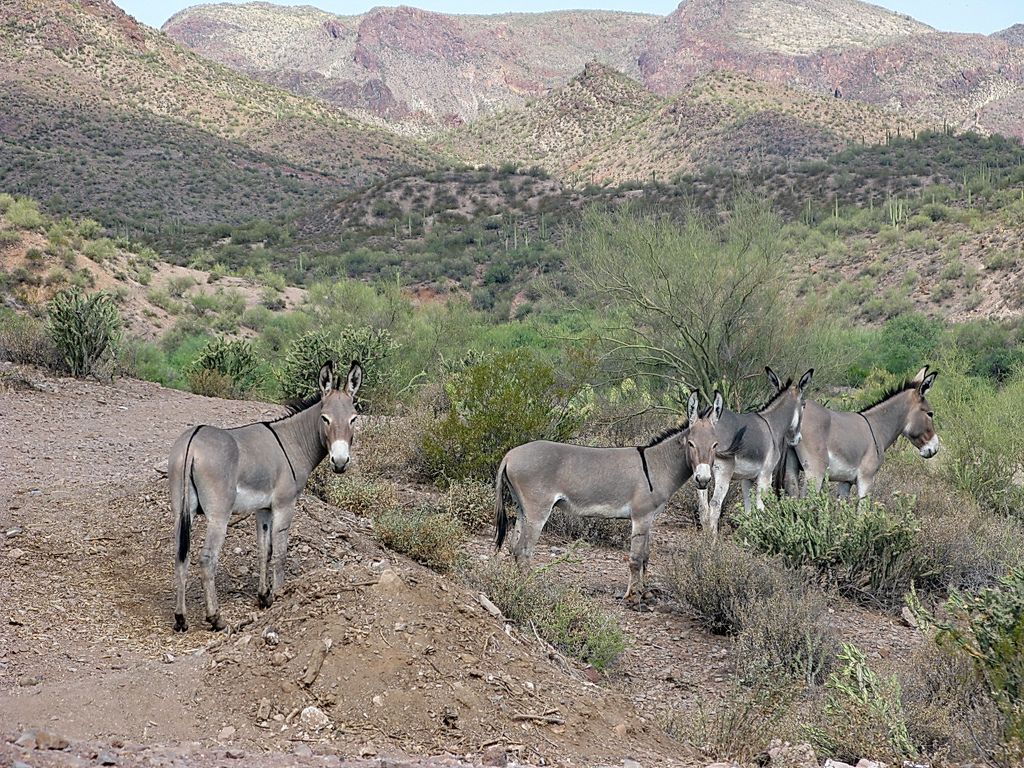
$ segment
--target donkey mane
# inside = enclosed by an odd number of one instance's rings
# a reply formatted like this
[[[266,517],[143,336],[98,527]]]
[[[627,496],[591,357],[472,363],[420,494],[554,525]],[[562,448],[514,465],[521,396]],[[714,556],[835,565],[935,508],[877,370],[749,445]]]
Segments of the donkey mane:
[[[760,407],[752,412],[760,412],[765,410],[770,407],[773,403],[785,394],[787,390],[791,387],[793,382],[792,378],[789,378],[780,389],[779,389]]]
[[[917,384],[908,379],[899,384],[895,385],[885,390],[882,395],[869,405],[862,408],[857,412],[862,414],[898,395],[906,391],[917,388]]]
[[[650,439],[647,444],[643,446],[645,449],[653,447],[674,436],[678,435],[689,427],[688,419],[681,424],[667,428]]]
[[[322,397],[318,391],[303,398],[297,398],[286,402],[283,406],[285,410],[284,414],[274,419],[268,420],[263,423],[276,423],[302,412],[315,405],[321,401]]]

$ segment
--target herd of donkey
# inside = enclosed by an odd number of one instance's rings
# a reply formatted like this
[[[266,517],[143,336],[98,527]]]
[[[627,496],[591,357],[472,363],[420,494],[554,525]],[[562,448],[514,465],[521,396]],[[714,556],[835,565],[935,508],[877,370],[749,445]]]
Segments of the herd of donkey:
[[[757,412],[736,413],[724,408],[723,397],[717,391],[710,406],[702,409],[696,391],[688,399],[686,424],[666,431],[640,447],[591,447],[540,440],[515,447],[500,461],[495,484],[496,546],[501,549],[510,528],[505,505],[506,489],[519,508],[512,552],[519,565],[527,568],[545,523],[555,507],[583,516],[629,519],[632,523],[627,598],[642,593],[652,525],[674,493],[692,476],[699,495],[702,529],[716,537],[721,508],[733,477],[741,481],[744,506],[763,508],[762,495],[774,486],[794,495],[819,490],[826,477],[838,483],[838,494],[847,498],[854,483],[861,499],[869,494],[887,449],[903,434],[926,459],[935,455],[940,445],[926,396],[938,373],[925,368],[860,412],[834,411],[804,397],[814,373],[811,368],[797,382],[783,381],[769,368],[765,369],[775,395]],[[170,499],[175,523],[176,631],[186,631],[185,591],[192,523],[197,513],[207,517],[207,531],[199,562],[206,603],[206,619],[215,631],[223,628],[215,585],[217,563],[232,513],[252,513],[257,521],[258,601],[266,608],[283,585],[287,543],[297,500],[310,474],[326,456],[334,472],[343,473],[350,462],[357,411],[354,401],[364,375],[358,362],[352,362],[343,386],[332,361],[320,369],[317,393],[278,419],[226,429],[203,425],[185,431],[173,445],[169,460]]]

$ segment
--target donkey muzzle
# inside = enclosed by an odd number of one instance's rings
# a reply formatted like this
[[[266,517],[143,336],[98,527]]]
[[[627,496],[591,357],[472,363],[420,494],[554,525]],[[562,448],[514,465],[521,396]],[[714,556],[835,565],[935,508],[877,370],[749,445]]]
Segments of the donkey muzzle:
[[[705,464],[700,464],[696,469],[694,473],[694,482],[697,488],[701,490],[707,489],[710,483],[712,475],[709,465]]]
[[[350,459],[350,453],[348,441],[343,440],[335,440],[330,447],[329,452],[332,468],[335,473],[343,473],[347,467]]]
[[[938,435],[934,435],[931,439],[919,448],[920,456],[927,459],[935,456],[939,448],[939,440]]]

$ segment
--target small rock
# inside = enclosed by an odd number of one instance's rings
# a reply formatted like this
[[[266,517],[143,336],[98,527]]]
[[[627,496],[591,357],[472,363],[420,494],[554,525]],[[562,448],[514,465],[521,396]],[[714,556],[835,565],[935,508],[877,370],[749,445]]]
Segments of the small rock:
[[[823,768],[855,768],[852,766],[847,763],[835,760],[830,758],[825,761]]]
[[[176,657],[171,652],[167,652],[163,654],[162,661],[165,663],[173,663]]]
[[[378,707],[383,705],[383,698],[379,695],[375,695],[372,699],[373,704]]]
[[[217,736],[218,740],[225,741],[231,739],[235,736],[236,732],[236,728],[233,726],[225,726],[218,732]]]
[[[268,627],[262,632],[262,637],[266,645],[272,647],[276,647],[280,641],[279,633],[272,627]]]
[[[314,706],[308,706],[300,712],[300,721],[305,728],[317,731],[324,729],[330,725],[330,720],[326,714],[320,709]]]
[[[618,723],[613,727],[613,731],[617,737],[621,739],[626,737],[628,730],[626,723]]]
[[[6,554],[7,558],[12,559],[12,560],[21,558],[25,554],[23,550],[18,548],[11,548]]]
[[[906,626],[917,629],[918,625],[916,618],[911,610],[908,606],[903,606],[900,613],[903,622]]]
[[[103,766],[112,766],[117,764],[117,759],[113,754],[107,751],[101,751],[97,757],[99,764]]]
[[[226,757],[233,759],[239,759],[244,758],[246,753],[243,749],[237,748],[230,748],[225,751]]]
[[[392,569],[388,568],[381,572],[378,582],[372,589],[384,595],[392,595],[397,594],[404,590],[405,585],[400,575]]]
[[[270,716],[271,702],[266,698],[262,698],[258,704],[257,713],[257,720],[266,720]]]
[[[623,768],[643,768],[641,763],[635,760],[626,757],[623,761]]]
[[[307,745],[302,743],[298,743],[293,750],[293,754],[299,757],[305,758],[312,757],[313,753],[312,749]]]
[[[760,764],[778,768],[816,768],[819,764],[816,754],[810,744],[804,743],[793,745],[787,742],[776,739],[770,743],[766,753],[767,760]]]
[[[887,764],[881,762],[870,760],[865,758],[861,758],[856,765],[855,768],[888,768]]]
[[[26,750],[32,750],[36,748],[36,741],[35,736],[33,733],[26,731],[21,734],[18,739],[14,742],[16,746]]]
[[[502,612],[484,593],[478,593],[478,600],[487,612],[496,618],[500,619],[504,618]]]
[[[46,731],[40,730],[35,732],[36,749],[41,750],[61,750],[66,749],[69,745],[68,740],[56,734]]]
[[[601,673],[591,665],[587,665],[583,670],[584,675],[590,682],[595,683],[599,682],[601,679]]]
[[[705,768],[737,768],[736,763],[722,762],[715,762],[717,763],[708,764]]]
[[[482,766],[495,766],[502,767],[508,765],[508,755],[504,747],[500,745],[492,745],[485,750],[482,755],[481,762]]]
[[[21,761],[14,761],[11,768],[32,768],[28,764]]]

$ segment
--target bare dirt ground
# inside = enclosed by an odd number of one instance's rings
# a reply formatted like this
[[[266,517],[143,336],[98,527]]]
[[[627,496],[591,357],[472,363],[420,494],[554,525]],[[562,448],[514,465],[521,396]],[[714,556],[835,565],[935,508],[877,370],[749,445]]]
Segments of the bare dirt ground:
[[[203,630],[196,569],[190,575],[190,632],[172,633],[171,530],[165,482],[155,470],[177,434],[195,423],[234,424],[276,416],[277,406],[204,398],[129,379],[110,386],[52,377],[32,369],[0,364],[0,741],[0,765],[56,766],[297,765],[301,766],[505,764],[612,765],[703,765],[712,761],[665,734],[660,725],[667,716],[689,717],[700,704],[711,708],[730,690],[728,641],[708,635],[686,616],[663,610],[629,611],[615,597],[627,576],[624,551],[579,547],[559,566],[619,619],[630,638],[628,650],[608,675],[594,682],[532,637],[491,616],[465,587],[378,547],[369,535],[370,522],[306,496],[302,501],[289,554],[288,587],[271,609],[255,611],[255,538],[248,520],[230,528],[218,580],[229,635]],[[840,601],[833,616],[843,635],[878,657],[904,657],[917,641],[912,629]],[[692,530],[682,514],[659,523],[652,560],[654,570]],[[564,544],[541,546],[540,563],[564,553]],[[487,556],[489,543],[478,537],[471,546],[473,556]]]

